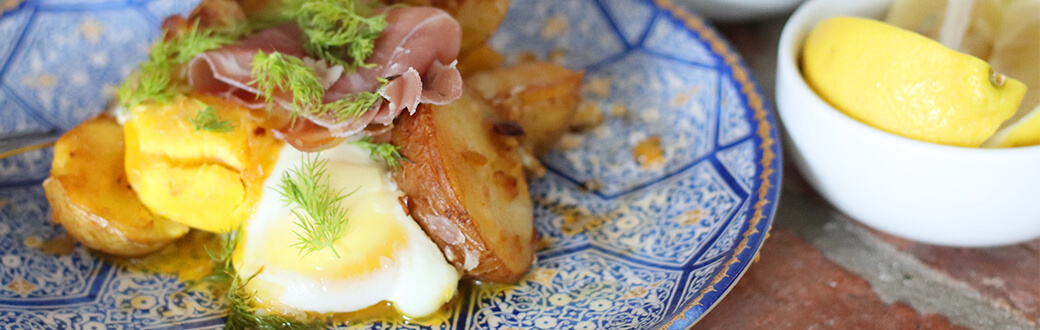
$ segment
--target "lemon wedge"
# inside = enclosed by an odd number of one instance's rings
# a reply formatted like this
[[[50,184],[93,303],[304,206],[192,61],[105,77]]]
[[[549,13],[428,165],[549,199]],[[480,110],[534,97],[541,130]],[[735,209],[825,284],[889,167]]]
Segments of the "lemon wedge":
[[[808,36],[803,51],[802,68],[809,85],[824,99],[841,111],[862,122],[891,133],[923,141],[960,146],[978,147],[995,133],[1003,122],[1015,114],[1026,91],[1025,85],[1019,81],[994,73],[990,65],[981,59],[952,50],[922,35],[875,20],[850,17],[834,17],[818,23]]]
[[[1014,147],[1040,145],[1040,0],[1019,0],[1011,3],[1003,9],[1003,22],[1000,32],[994,42],[993,50],[989,61],[995,69],[1023,82],[1030,87],[1027,91],[1018,112],[988,141],[983,144],[984,147]]]
[[[986,60],[996,72],[1000,72],[1025,84],[1027,91],[1015,115],[1005,122],[993,137],[983,143],[982,147],[1014,147],[1040,144],[1040,128],[1037,123],[1037,108],[1040,104],[1040,0],[894,0],[890,6],[885,19],[887,23],[919,33],[932,39],[941,41],[944,35],[950,40],[942,43],[948,47]]]
[[[1037,106],[1012,124],[1001,129],[991,138],[981,146],[986,147],[1003,148],[1010,147],[1016,147],[1036,145],[1040,145],[1040,106]]]

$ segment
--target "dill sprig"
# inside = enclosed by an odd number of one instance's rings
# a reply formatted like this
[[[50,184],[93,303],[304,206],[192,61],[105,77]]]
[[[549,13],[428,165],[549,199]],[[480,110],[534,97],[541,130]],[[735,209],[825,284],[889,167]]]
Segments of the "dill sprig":
[[[197,102],[200,107],[195,116],[188,119],[197,131],[206,131],[218,133],[226,133],[231,131],[234,129],[231,120],[221,120],[216,112],[215,108],[202,102],[197,100]]]
[[[173,92],[169,90],[172,72],[170,57],[172,47],[161,39],[153,41],[147,62],[141,62],[138,68],[124,81],[119,90],[120,102],[126,111],[148,100],[152,100],[162,103],[168,103],[173,96]]]
[[[213,273],[202,280],[204,281],[217,284],[228,285],[232,283],[233,278],[237,278],[237,273],[232,265],[232,255],[241,238],[240,229],[234,229],[220,234],[220,240],[221,244],[218,251],[213,251],[206,247],[205,249],[210,258],[217,262]],[[242,228],[240,224],[238,228]]]
[[[229,305],[226,317],[225,329],[322,329],[327,328],[317,320],[308,323],[293,321],[281,316],[273,315],[257,315],[257,309],[250,304],[254,296],[244,288],[261,270],[243,280],[232,265],[232,254],[241,237],[238,229],[221,234],[221,246],[219,251],[206,250],[210,257],[218,263],[213,274],[202,280],[225,288],[223,297]]]
[[[233,330],[240,329],[320,329],[326,328],[321,322],[316,320],[312,322],[305,323],[290,320],[282,316],[276,315],[257,315],[256,308],[248,303],[253,299],[253,295],[245,290],[245,285],[260,273],[258,272],[243,280],[237,275],[231,280],[230,289],[225,296],[230,305],[226,318],[225,329]]]
[[[315,74],[314,70],[297,57],[284,55],[278,52],[266,53],[258,51],[252,62],[251,76],[253,80],[249,83],[256,85],[262,94],[266,103],[270,106],[276,89],[293,92],[293,105],[295,109],[291,109],[294,115],[301,111],[306,113],[308,109],[315,109],[321,104],[324,94],[324,89]]]
[[[389,143],[374,143],[371,136],[366,136],[360,140],[352,142],[351,143],[370,152],[370,157],[376,160],[382,160],[390,169],[397,169],[400,167],[401,161],[405,159],[399,152],[399,148]]]
[[[151,55],[148,62],[143,62],[140,66],[121,86],[118,92],[120,101],[124,108],[124,111],[128,111],[139,104],[149,100],[153,100],[162,103],[168,103],[174,94],[169,90],[171,71],[169,67],[159,63],[157,59],[159,56]],[[153,44],[153,51],[156,47]],[[154,52],[151,54],[158,54]]]
[[[357,118],[371,109],[382,100],[382,96],[377,92],[361,92],[346,95],[336,101],[323,104],[318,112],[331,114],[339,122],[352,118]]]
[[[207,254],[215,261],[222,264],[225,268],[231,268],[232,257],[234,250],[239,243],[241,238],[240,232],[241,224],[235,229],[220,233],[220,241],[221,243],[220,250],[216,252],[211,251],[207,246],[206,250]]]
[[[219,34],[212,30],[199,28],[199,21],[197,20],[185,31],[172,35],[168,41],[161,37],[152,43],[148,59],[140,64],[139,66],[123,84],[119,89],[120,102],[127,110],[141,103],[151,100],[162,103],[167,103],[175,93],[171,90],[171,82],[174,66],[186,63],[200,53],[217,48],[235,41],[235,37]],[[160,36],[164,36],[168,33],[164,31]]]
[[[349,67],[370,67],[375,64],[366,64],[365,61],[373,52],[376,40],[387,25],[385,14],[368,16],[371,10],[367,2],[355,0],[289,0],[288,7],[294,9],[297,25],[301,28],[306,36],[304,46],[309,53],[329,62]]]
[[[316,154],[313,158],[309,156],[304,157],[299,168],[293,169],[284,174],[278,188],[287,206],[293,207],[292,213],[297,217],[299,230],[294,232],[298,237],[300,241],[292,246],[299,248],[302,255],[328,248],[338,257],[340,257],[333,244],[338,239],[342,237],[347,227],[347,210],[340,202],[350,194],[333,190],[329,183],[330,179],[327,173],[327,160],[321,159]]]
[[[166,43],[171,49],[169,50],[173,63],[178,64],[186,63],[191,60],[198,54],[221,47],[228,44],[235,42],[237,38],[229,35],[221,34],[211,29],[200,30],[199,25],[199,20],[196,20],[186,32],[182,33],[176,34],[171,41]]]
[[[266,103],[270,106],[276,90],[291,91],[292,95],[293,109],[289,110],[293,119],[300,115],[316,115],[325,114],[330,115],[338,122],[357,117],[373,108],[383,98],[376,92],[365,92],[349,94],[339,100],[328,103],[323,103],[325,91],[315,74],[314,69],[308,66],[299,58],[282,54],[277,52],[267,53],[260,51],[253,58],[251,75],[253,79],[250,83],[255,85],[263,96]]]

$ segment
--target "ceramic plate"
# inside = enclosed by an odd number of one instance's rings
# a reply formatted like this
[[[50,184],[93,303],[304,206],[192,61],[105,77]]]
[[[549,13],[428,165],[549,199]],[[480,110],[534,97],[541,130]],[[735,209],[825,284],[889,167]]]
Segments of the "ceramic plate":
[[[548,174],[531,182],[540,249],[531,271],[516,285],[466,290],[445,320],[426,324],[361,324],[354,327],[388,329],[432,328],[439,329],[532,328],[582,329],[687,328],[711,309],[739,279],[757,253],[770,226],[779,193],[781,156],[775,120],[739,57],[710,26],[663,1],[601,0],[545,1],[513,0],[512,9],[491,44],[514,60],[530,53],[585,72],[585,97],[605,113],[605,123],[568,141],[568,148],[544,156]],[[49,220],[50,214],[40,183],[47,176],[52,152],[47,148],[0,161],[0,324],[14,328],[220,328],[224,307],[212,297],[185,289],[174,277],[136,272],[105,263],[80,246],[58,256],[42,252],[39,244],[63,234],[63,229]],[[144,56],[163,16],[188,11],[196,1],[164,0],[7,0],[0,3],[0,136],[28,132],[65,130],[103,110],[118,84]],[[634,156],[633,148],[657,144],[664,153],[652,166],[641,165]]]

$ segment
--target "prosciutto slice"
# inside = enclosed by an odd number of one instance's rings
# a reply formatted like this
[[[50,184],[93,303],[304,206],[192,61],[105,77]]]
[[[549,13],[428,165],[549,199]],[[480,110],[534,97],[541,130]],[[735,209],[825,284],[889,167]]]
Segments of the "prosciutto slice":
[[[239,43],[225,46],[219,49],[199,54],[188,64],[188,78],[195,91],[224,97],[252,109],[266,108],[263,98],[258,98],[258,89],[248,83],[251,81],[251,63],[254,56],[260,51],[267,53],[276,52],[291,56],[302,57],[307,56],[299,37],[302,32],[293,24],[286,24],[264,30],[242,39]],[[291,105],[292,93],[284,91],[276,91],[275,101],[278,106]]]
[[[346,73],[338,66],[328,67],[308,58],[301,41],[302,33],[293,23],[267,29],[243,39],[238,43],[197,55],[187,66],[188,80],[196,92],[221,96],[253,109],[263,109],[268,107],[251,81],[251,61],[258,51],[275,52],[302,58],[313,66],[316,74],[326,89],[324,102],[334,102],[349,94],[378,91],[385,100],[360,116],[339,122],[325,113],[289,121],[288,115],[292,106],[292,91],[276,90],[272,99],[273,112],[267,126],[275,130],[278,136],[298,149],[306,151],[321,149],[364,130],[378,130],[392,124],[393,120],[406,109],[414,113],[419,103],[446,104],[460,98],[462,90],[462,77],[455,67],[461,41],[461,29],[457,21],[444,11],[430,7],[400,7],[387,10],[387,27],[376,41],[374,52],[366,61],[375,66]],[[380,90],[380,78],[390,81]]]

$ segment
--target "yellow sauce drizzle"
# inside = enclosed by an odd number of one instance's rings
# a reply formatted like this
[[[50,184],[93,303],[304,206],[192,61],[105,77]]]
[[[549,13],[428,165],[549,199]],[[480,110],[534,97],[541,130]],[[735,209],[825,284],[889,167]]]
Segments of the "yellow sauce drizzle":
[[[39,249],[44,253],[51,255],[63,255],[71,253],[77,242],[76,239],[67,234],[63,234],[38,244]]]
[[[384,301],[374,305],[358,311],[342,313],[327,313],[321,314],[312,312],[292,311],[285,309],[277,303],[260,301],[254,298],[250,305],[257,306],[267,306],[258,308],[258,314],[267,315],[280,315],[287,318],[299,321],[307,322],[315,320],[322,320],[333,326],[345,326],[365,324],[380,322],[388,324],[410,324],[436,328],[448,323],[461,307],[462,297],[470,292],[476,285],[477,281],[464,280],[459,282],[458,291],[454,297],[435,312],[419,318],[412,318],[402,315],[390,302]]]
[[[219,252],[221,248],[221,242],[218,235],[198,230],[192,230],[188,234],[158,251],[139,257],[123,257],[97,253],[101,258],[116,265],[132,270],[151,273],[168,274],[174,274],[183,282],[200,280],[212,274],[216,263],[207,252],[207,248],[215,253]]]

